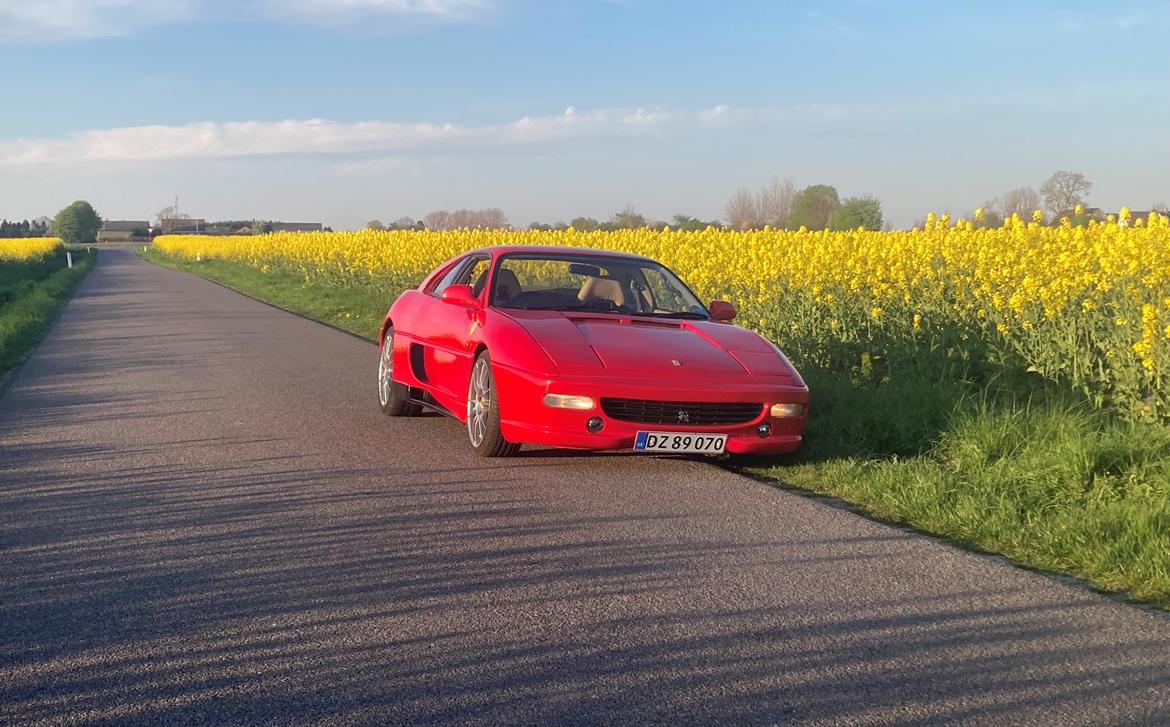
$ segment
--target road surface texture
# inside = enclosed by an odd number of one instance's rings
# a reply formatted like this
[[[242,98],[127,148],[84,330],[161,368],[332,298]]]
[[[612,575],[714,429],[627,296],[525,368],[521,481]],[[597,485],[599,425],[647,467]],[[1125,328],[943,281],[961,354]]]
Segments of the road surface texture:
[[[375,405],[376,351],[370,344],[256,302],[190,275],[158,268],[113,249],[106,252],[58,323],[0,402],[0,725],[472,724],[617,725],[1170,724],[1170,619],[692,461],[534,451],[511,461],[485,461],[472,455],[460,426],[445,417],[387,420]]]

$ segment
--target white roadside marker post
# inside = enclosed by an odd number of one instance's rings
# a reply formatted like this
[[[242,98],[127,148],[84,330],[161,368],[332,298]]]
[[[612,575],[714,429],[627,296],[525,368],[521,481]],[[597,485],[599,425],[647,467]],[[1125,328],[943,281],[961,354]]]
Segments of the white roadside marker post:
[[[67,251],[66,255],[67,259],[67,265],[69,269],[73,269],[73,261],[71,252]]]

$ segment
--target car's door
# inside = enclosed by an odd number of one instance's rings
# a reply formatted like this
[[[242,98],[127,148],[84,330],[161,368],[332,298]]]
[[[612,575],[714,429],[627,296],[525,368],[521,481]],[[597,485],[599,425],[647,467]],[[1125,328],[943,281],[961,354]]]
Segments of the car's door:
[[[455,265],[452,269],[431,291],[426,313],[427,347],[424,357],[424,364],[433,395],[445,406],[453,411],[460,411],[465,405],[475,343],[473,337],[478,311],[441,301],[442,292],[451,285],[474,285],[486,279],[486,273],[490,266],[490,256],[483,254],[472,254]],[[482,290],[477,290],[481,303],[484,297]]]

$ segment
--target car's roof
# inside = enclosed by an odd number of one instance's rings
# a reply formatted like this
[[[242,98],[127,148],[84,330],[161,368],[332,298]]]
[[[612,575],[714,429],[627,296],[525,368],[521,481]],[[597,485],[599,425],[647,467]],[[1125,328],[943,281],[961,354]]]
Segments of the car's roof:
[[[564,246],[540,245],[496,245],[469,251],[496,255],[522,253],[560,255],[571,256],[618,257],[652,261],[652,259],[642,255],[617,251],[600,249]]]

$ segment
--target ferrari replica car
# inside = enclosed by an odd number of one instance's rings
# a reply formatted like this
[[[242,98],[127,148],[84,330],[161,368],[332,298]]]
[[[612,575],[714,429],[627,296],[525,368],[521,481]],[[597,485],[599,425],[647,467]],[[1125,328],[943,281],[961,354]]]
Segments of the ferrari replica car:
[[[801,444],[809,390],[780,349],[759,335],[730,323],[737,311],[729,302],[715,300],[706,307],[673,272],[651,259],[623,253],[573,248],[517,247],[475,249],[443,264],[418,287],[402,294],[387,313],[380,336],[379,398],[382,411],[389,416],[408,416],[430,408],[464,422],[472,448],[482,456],[510,456],[524,443],[583,449],[710,454],[730,453],[767,454],[791,452]]]

